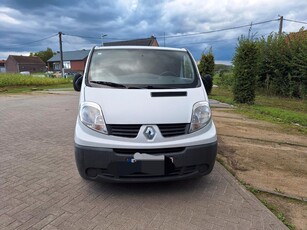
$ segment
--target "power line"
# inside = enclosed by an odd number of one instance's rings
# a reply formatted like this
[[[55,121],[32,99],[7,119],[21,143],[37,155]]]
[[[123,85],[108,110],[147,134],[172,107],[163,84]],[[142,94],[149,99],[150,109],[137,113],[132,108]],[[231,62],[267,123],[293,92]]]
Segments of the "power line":
[[[228,40],[228,42],[236,40],[238,40],[238,37],[234,37],[236,38],[223,39],[217,40],[208,40],[197,42],[183,43],[179,44],[173,43],[169,43],[173,46],[171,47],[180,47],[194,45],[200,44],[204,44],[206,43],[211,45],[212,44],[223,42],[227,42]],[[267,36],[267,34],[262,34],[264,35],[259,35],[256,37],[254,37],[254,39],[258,39],[262,37]]]
[[[206,34],[212,33],[225,31],[230,30],[238,29],[246,27],[250,27],[251,25],[251,24],[248,24],[244,25],[238,26],[226,28],[215,30],[208,31],[202,32],[193,33],[185,34],[176,35],[162,36],[158,36],[155,38],[171,38],[180,37],[193,36],[197,35]],[[267,23],[275,21],[277,21],[280,19],[272,19],[274,20],[270,20],[261,22],[257,22],[252,24],[253,26]]]
[[[25,43],[21,44],[14,44],[17,46],[22,46],[34,43],[49,39],[58,35],[59,34],[54,34],[52,35],[47,37],[37,40]]]
[[[163,38],[161,39],[170,38],[183,37],[194,36],[199,35],[212,33],[225,31],[243,28],[245,27],[249,27],[252,25],[250,24],[245,24],[247,25],[243,25],[232,27],[224,28],[215,30],[199,32],[182,34],[178,35],[170,35],[166,36],[162,35],[160,36],[156,36],[156,38]],[[84,38],[91,39],[99,40],[102,38],[100,37],[87,36],[72,34],[62,34],[68,36]],[[273,20],[269,20],[260,22],[252,23],[253,26],[268,23],[280,20],[278,19],[271,19]],[[141,39],[139,38],[117,38],[107,37],[107,40],[128,40],[126,39],[132,40]]]
[[[290,19],[283,19],[286,21],[298,23],[305,24],[307,24],[307,22],[294,20]]]
[[[84,36],[80,35],[66,34],[62,34],[64,35],[74,37],[86,38],[91,39],[98,39],[96,40],[100,39],[98,40],[102,39],[98,37]]]
[[[215,40],[210,40],[198,42],[182,43],[183,44],[169,43],[173,46],[179,47],[181,46],[192,45],[201,44],[208,43],[212,44],[220,42],[229,41],[237,40],[239,38],[233,38],[229,39]]]
[[[101,36],[99,37],[85,36],[81,35],[69,34],[62,34],[64,35],[73,37],[86,38],[90,39],[101,40]],[[114,40],[119,41],[126,40],[130,39],[128,40],[133,40],[136,38],[120,38],[106,37],[105,40]]]

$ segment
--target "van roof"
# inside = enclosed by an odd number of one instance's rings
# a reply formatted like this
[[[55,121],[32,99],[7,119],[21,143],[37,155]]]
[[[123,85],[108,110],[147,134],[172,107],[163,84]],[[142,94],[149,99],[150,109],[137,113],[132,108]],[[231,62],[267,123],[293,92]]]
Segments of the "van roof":
[[[131,49],[152,50],[160,50],[177,51],[182,51],[186,52],[187,50],[184,48],[177,48],[165,47],[147,46],[98,46],[94,47],[95,50],[114,49]]]

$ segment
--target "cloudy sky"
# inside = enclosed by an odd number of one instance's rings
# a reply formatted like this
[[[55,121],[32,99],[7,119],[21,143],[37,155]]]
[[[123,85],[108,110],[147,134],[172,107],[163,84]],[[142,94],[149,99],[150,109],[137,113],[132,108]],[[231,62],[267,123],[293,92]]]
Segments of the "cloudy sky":
[[[297,31],[303,26],[307,27],[307,24],[289,21],[307,22],[307,0],[301,0],[189,0],[73,0],[0,0],[0,59],[6,59],[9,54],[18,54],[27,55],[31,52],[36,52],[50,47],[54,51],[59,51],[58,31],[63,32],[63,51],[87,49],[102,42],[101,36],[105,33],[104,42],[151,37],[152,34],[157,37],[160,46],[181,47],[188,48],[193,54],[197,61],[200,57],[202,52],[206,52],[212,47],[216,61],[229,63],[233,56],[237,40],[240,35],[248,35],[251,26],[241,27],[241,26],[264,22],[264,23],[252,26],[250,34],[255,37],[266,36],[272,32],[278,32],[279,24],[279,15],[284,16],[283,31],[287,33]]]

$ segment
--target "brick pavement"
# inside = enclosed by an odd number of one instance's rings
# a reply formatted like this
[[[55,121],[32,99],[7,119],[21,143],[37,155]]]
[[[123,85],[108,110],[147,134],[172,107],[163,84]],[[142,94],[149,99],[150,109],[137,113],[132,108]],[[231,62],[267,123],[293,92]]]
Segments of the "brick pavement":
[[[240,185],[236,181],[223,167],[217,163],[212,173],[200,179],[168,183],[144,184],[117,184],[97,183],[83,180],[79,176],[75,165],[74,156],[73,136],[78,104],[78,94],[74,92],[63,92],[65,93],[46,94],[0,95],[0,229],[110,229],[235,229],[288,229],[254,197]]]

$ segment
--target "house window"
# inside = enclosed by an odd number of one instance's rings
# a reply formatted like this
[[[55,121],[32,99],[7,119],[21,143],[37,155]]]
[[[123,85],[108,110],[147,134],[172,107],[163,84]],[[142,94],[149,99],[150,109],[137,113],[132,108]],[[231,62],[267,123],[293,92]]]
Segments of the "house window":
[[[70,69],[71,67],[70,61],[64,61],[63,64],[65,69]]]
[[[53,69],[56,70],[60,70],[60,64],[58,63],[53,63]]]

